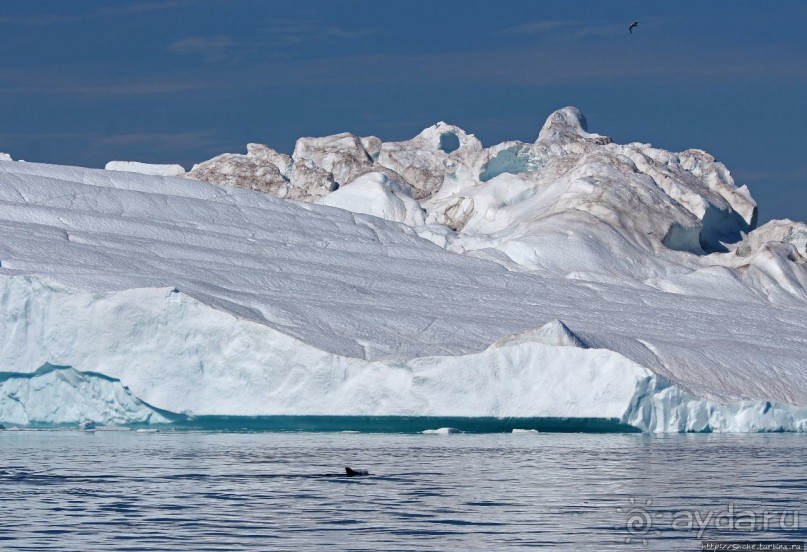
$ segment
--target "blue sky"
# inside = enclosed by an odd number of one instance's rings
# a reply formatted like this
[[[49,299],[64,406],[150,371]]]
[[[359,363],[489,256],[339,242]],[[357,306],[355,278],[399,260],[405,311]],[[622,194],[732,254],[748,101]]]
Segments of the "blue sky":
[[[727,164],[739,184],[747,183],[760,205],[760,221],[786,217],[807,221],[807,156],[802,132],[807,126],[807,3],[802,1],[756,2],[544,1],[443,1],[439,2],[146,0],[95,2],[5,0],[0,17],[0,150],[25,160],[100,167],[112,159],[181,163],[187,167],[221,152],[243,152],[247,142],[262,142],[290,154],[295,138],[347,131],[392,140],[407,139],[439,119],[459,125],[489,145],[508,139],[533,141],[548,113],[562,106],[575,104],[587,115],[590,129],[621,142],[642,141],[675,151],[699,146]],[[642,22],[631,36],[626,28],[633,19]]]

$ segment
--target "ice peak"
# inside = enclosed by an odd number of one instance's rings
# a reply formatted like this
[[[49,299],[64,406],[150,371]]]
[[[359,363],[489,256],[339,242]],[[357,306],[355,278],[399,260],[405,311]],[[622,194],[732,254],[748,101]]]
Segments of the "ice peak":
[[[554,319],[539,328],[534,328],[515,333],[498,340],[489,347],[489,349],[495,349],[507,346],[512,346],[530,342],[539,343],[546,345],[567,347],[586,348],[586,344],[559,319]]]
[[[571,142],[577,142],[582,140],[591,141],[598,144],[607,144],[613,141],[608,137],[588,132],[588,126],[586,118],[582,112],[576,107],[572,106],[568,106],[554,112],[548,117],[539,134],[538,141],[541,142],[554,141],[563,144]]]
[[[334,181],[340,185],[350,182],[358,171],[372,165],[374,161],[372,156],[365,148],[362,138],[347,132],[319,138],[306,137],[297,140],[292,157],[296,166],[305,165],[311,168],[317,168],[331,174]]]

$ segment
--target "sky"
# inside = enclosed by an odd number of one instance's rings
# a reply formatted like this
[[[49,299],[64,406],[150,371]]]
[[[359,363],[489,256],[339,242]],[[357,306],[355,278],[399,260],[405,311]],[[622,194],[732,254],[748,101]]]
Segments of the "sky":
[[[241,153],[248,142],[260,142],[289,154],[300,136],[321,136],[347,131],[388,141],[405,140],[439,120],[458,125],[489,146],[505,140],[534,141],[548,114],[561,107],[574,104],[587,116],[590,131],[610,136],[618,143],[643,142],[674,151],[700,147],[728,166],[738,185],[747,184],[759,204],[761,223],[776,217],[807,221],[807,156],[803,131],[807,124],[807,1],[554,1],[366,1],[140,0],[107,2],[4,0],[0,16],[0,151],[30,161],[100,167],[111,159],[192,165],[224,152]],[[633,20],[641,22],[631,35],[627,28]]]

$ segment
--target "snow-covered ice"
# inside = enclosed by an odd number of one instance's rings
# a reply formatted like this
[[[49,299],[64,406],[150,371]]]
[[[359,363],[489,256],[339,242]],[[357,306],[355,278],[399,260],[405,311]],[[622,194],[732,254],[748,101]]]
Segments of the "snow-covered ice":
[[[109,161],[104,168],[107,170],[131,172],[148,175],[161,176],[181,176],[185,174],[185,170],[181,165],[173,164],[149,164],[137,162],[117,161]]]
[[[348,210],[357,213],[369,214],[384,219],[403,223],[413,226],[419,226],[425,224],[425,212],[417,201],[413,199],[409,191],[382,172],[369,172],[355,179],[319,200],[319,203]]]
[[[393,143],[347,134],[299,140],[292,157],[252,143],[246,155],[226,154],[200,164],[181,178],[27,163],[0,163],[0,369],[7,374],[34,374],[43,366],[68,366],[73,379],[91,377],[91,384],[71,387],[77,403],[91,405],[114,395],[109,414],[58,404],[63,383],[32,377],[41,395],[25,401],[55,408],[28,418],[29,422],[71,423],[90,416],[111,422],[158,420],[159,409],[203,415],[328,415],[606,418],[649,431],[807,430],[807,227],[801,222],[775,221],[756,229],[756,204],[746,187],[736,187],[727,168],[700,149],[674,153],[637,143],[621,145],[589,130],[580,111],[568,107],[551,115],[534,143],[508,142],[487,148],[460,128],[440,122],[409,141]],[[0,421],[25,420],[13,404],[16,391],[2,391]]]

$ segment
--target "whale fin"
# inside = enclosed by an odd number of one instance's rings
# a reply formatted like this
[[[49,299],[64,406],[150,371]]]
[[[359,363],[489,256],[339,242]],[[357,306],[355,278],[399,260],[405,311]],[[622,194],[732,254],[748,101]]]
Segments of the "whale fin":
[[[366,476],[370,473],[366,470],[360,470],[362,469],[355,470],[349,467],[345,467],[346,476],[350,477],[361,476]]]

